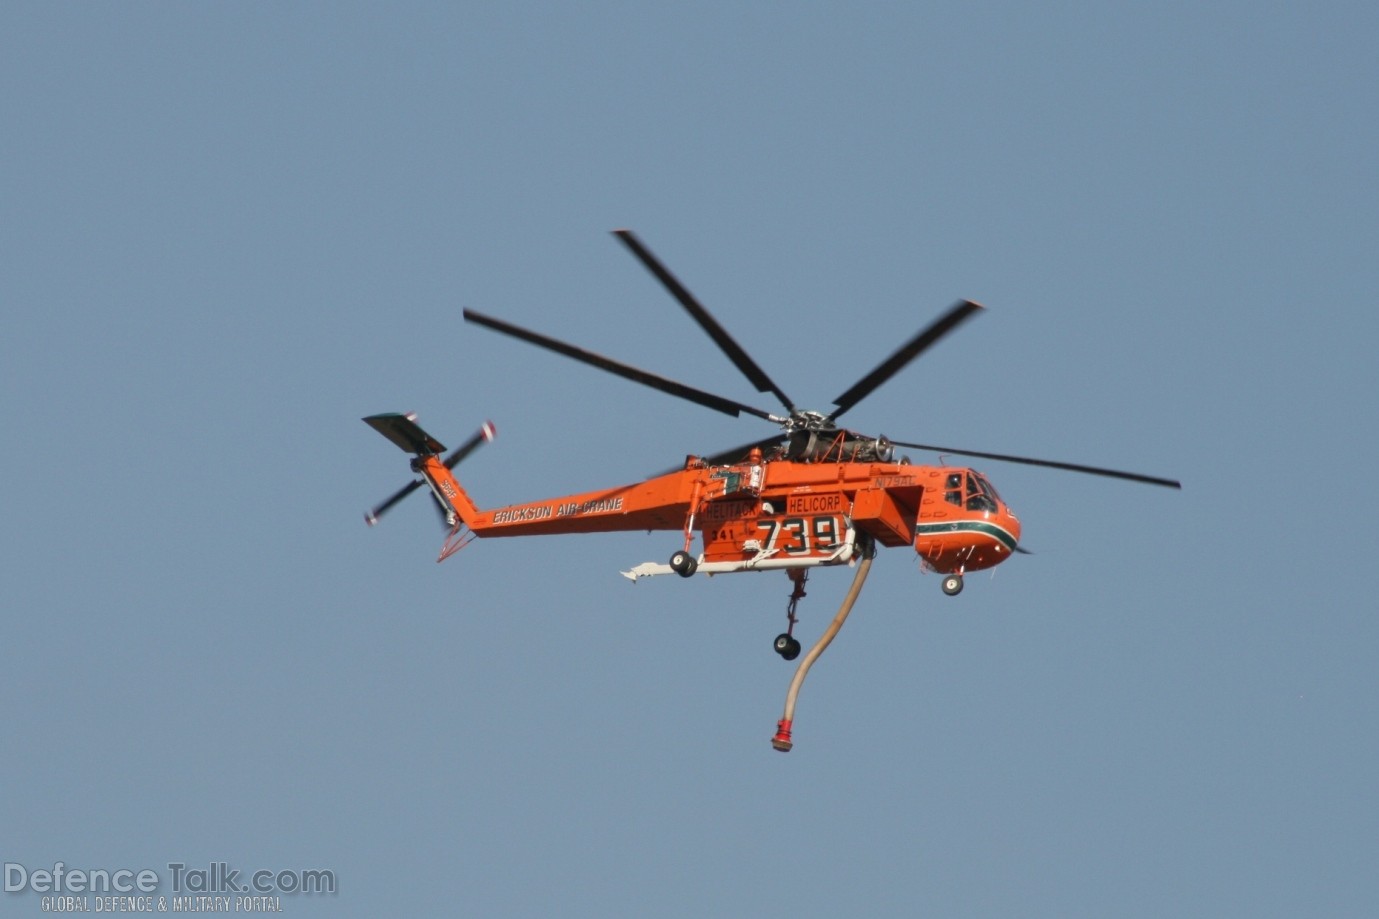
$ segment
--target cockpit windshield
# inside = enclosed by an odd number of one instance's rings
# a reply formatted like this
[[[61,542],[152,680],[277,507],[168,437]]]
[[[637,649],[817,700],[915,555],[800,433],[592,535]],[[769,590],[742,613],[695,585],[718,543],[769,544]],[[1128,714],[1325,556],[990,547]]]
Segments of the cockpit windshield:
[[[999,502],[1001,501],[1000,495],[987,477],[980,473],[973,471],[969,473],[980,481],[983,489],[987,494]]]
[[[994,488],[986,478],[979,473],[969,470],[967,474],[966,509],[970,511],[982,511],[994,513],[998,510],[999,497]]]
[[[947,503],[973,511],[996,513],[999,508],[1000,498],[994,487],[983,475],[972,470],[964,472],[951,472],[946,475],[944,497]]]

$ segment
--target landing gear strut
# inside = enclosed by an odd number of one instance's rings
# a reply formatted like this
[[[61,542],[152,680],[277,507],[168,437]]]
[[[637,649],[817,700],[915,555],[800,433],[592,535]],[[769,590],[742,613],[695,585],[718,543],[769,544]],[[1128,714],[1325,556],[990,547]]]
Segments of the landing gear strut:
[[[774,649],[785,661],[791,661],[797,658],[801,651],[801,643],[793,637],[793,628],[797,623],[796,610],[799,600],[806,596],[804,588],[808,575],[808,569],[800,569],[789,569],[788,573],[794,585],[787,609],[788,626],[787,631],[777,636],[774,642]]]
[[[684,526],[684,548],[676,552],[670,557],[669,566],[675,573],[685,578],[691,577],[695,573],[698,564],[697,560],[689,551],[692,545],[695,518],[702,490],[702,483],[696,483],[694,488]]]

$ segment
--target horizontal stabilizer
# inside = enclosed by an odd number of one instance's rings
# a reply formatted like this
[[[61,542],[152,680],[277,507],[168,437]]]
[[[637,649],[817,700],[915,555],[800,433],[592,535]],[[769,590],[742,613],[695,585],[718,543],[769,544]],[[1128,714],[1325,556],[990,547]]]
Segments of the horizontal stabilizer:
[[[406,452],[418,455],[434,455],[444,452],[445,446],[428,434],[416,423],[414,414],[386,413],[362,418],[365,422]]]

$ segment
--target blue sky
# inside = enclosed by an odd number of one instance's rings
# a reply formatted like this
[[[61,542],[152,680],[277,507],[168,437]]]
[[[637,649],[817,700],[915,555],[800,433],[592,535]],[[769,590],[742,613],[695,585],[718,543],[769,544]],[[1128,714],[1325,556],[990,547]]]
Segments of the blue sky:
[[[336,871],[338,894],[284,899],[294,915],[1225,916],[1372,915],[1378,831],[1373,540],[1350,526],[1376,515],[1376,424],[1376,11],[1372,4],[891,4],[6,4],[0,14],[0,151],[5,610],[0,655],[0,859],[32,868],[199,865]],[[907,550],[883,551],[850,622],[804,684],[790,755],[769,749],[792,669],[770,652],[790,589],[780,574],[625,582],[617,570],[670,554],[666,533],[477,542],[440,567],[432,511],[416,499],[370,531],[360,512],[408,480],[405,458],[357,419],[407,409],[449,443],[493,418],[500,436],[459,470],[481,505],[533,499],[635,480],[683,458],[770,433],[461,323],[470,306],[735,399],[762,400],[607,230],[636,230],[797,402],[820,408],[960,296],[990,308],[851,411],[850,425],[904,439],[1126,468],[1182,478],[1182,493],[997,463],[980,464],[1020,515],[1032,550],[948,599]],[[808,644],[832,618],[850,575],[824,571],[811,578],[799,633]],[[6,914],[38,914],[37,893],[6,893]]]

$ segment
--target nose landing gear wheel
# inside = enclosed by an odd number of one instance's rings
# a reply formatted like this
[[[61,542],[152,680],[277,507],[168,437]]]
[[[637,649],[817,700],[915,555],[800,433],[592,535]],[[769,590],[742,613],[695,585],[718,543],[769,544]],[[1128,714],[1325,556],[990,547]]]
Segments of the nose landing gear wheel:
[[[782,633],[776,637],[774,644],[774,649],[784,660],[789,661],[793,660],[798,657],[801,650],[800,642],[787,633]]]
[[[964,585],[962,575],[953,574],[944,577],[942,584],[942,589],[944,593],[950,596],[955,596],[961,593]]]
[[[697,560],[687,552],[683,551],[678,551],[670,557],[669,564],[673,571],[681,576],[687,578],[693,575],[697,568]]]

